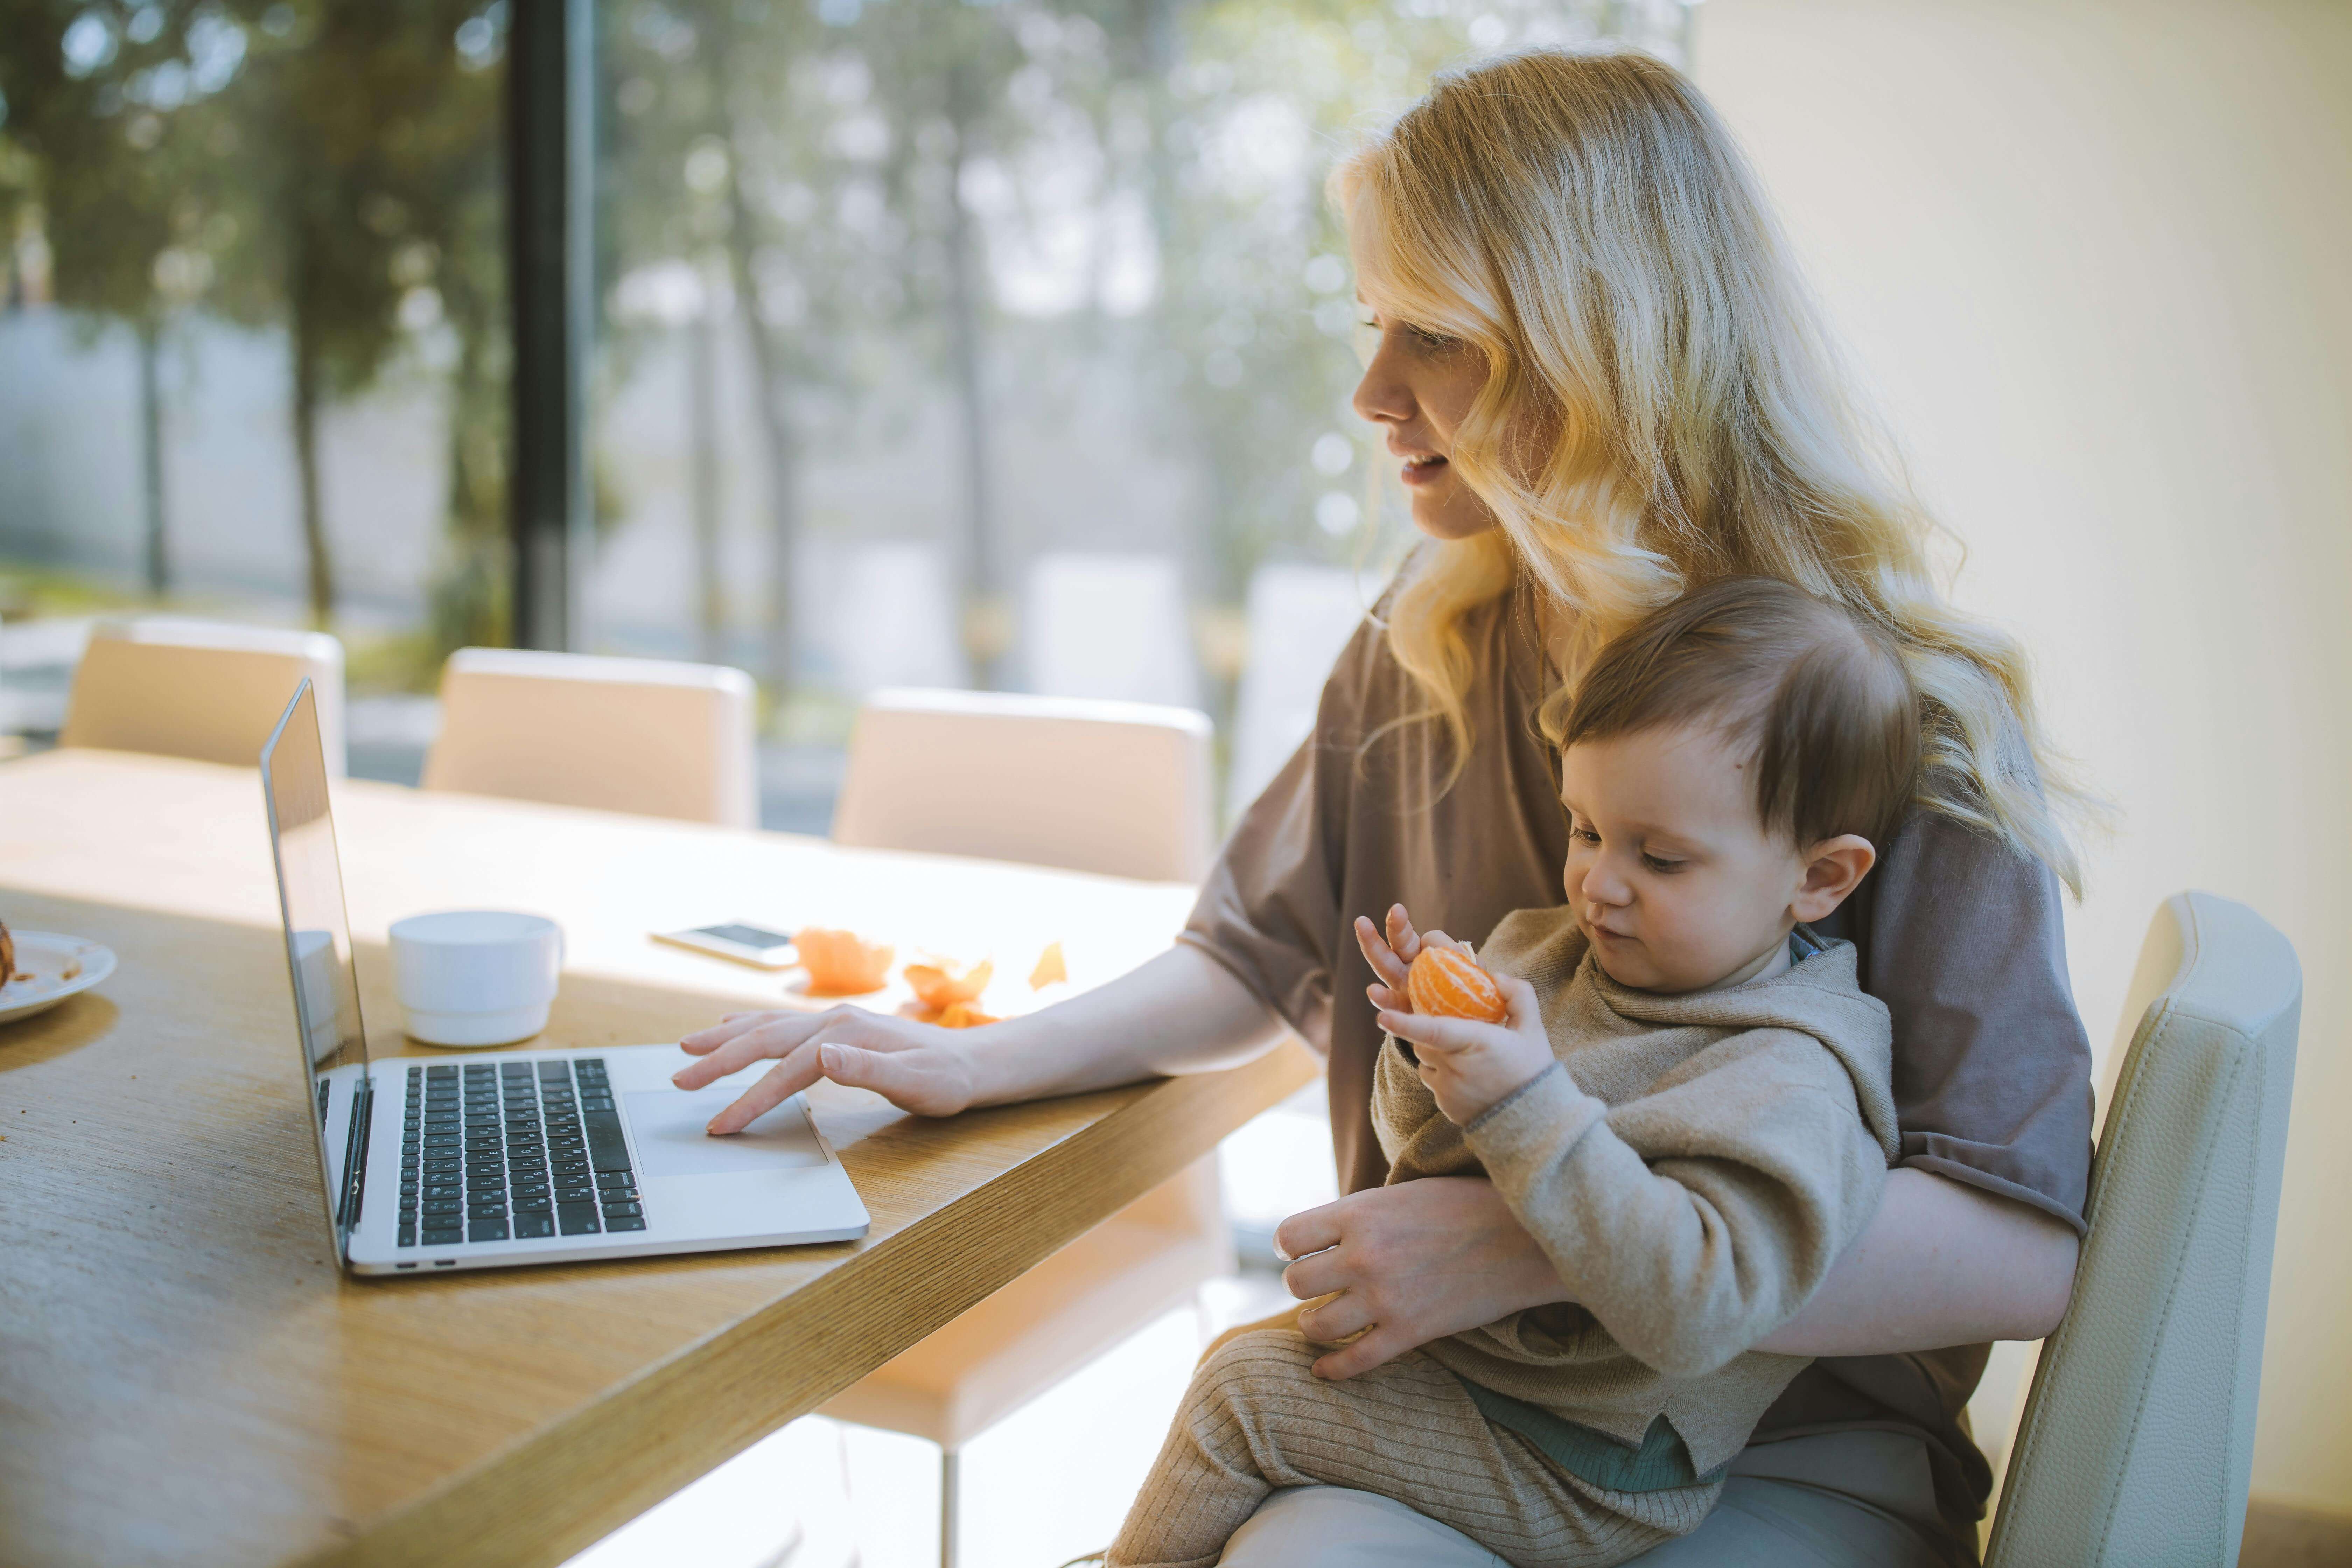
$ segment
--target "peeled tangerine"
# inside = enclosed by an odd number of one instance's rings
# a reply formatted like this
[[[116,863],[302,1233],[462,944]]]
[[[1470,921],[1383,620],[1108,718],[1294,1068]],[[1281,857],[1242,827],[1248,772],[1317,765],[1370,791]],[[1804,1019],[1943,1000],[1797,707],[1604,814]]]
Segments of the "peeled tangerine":
[[[804,928],[795,934],[794,942],[800,962],[808,973],[807,994],[814,995],[855,995],[883,989],[896,951],[890,945],[868,942],[849,931],[821,928]]]
[[[1507,1005],[1496,980],[1467,953],[1450,948],[1425,945],[1410,965],[1407,981],[1407,995],[1415,1013],[1499,1023],[1507,1016]]]
[[[984,991],[992,974],[992,961],[984,960],[970,966],[961,966],[943,959],[935,963],[908,963],[903,974],[917,999],[927,1008],[942,1009],[976,1000]]]
[[[958,1029],[981,1026],[1001,1021],[998,1017],[986,1014],[966,1002],[958,1002],[947,1005],[930,1021],[942,1027]]]

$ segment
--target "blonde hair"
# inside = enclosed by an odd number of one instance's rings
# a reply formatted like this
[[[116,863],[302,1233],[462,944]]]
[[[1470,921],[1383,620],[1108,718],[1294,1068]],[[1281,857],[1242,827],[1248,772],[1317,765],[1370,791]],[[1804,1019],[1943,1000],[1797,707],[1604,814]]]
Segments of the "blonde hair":
[[[1929,520],[1850,405],[1827,343],[1754,180],[1730,135],[1687,79],[1657,59],[1635,53],[1538,50],[1445,73],[1424,100],[1333,172],[1331,190],[1350,227],[1364,298],[1384,318],[1459,341],[1485,355],[1489,376],[1454,435],[1450,465],[1497,518],[1500,528],[1422,550],[1392,600],[1386,636],[1451,738],[1457,775],[1474,742],[1465,697],[1478,675],[1464,620],[1527,578],[1554,609],[1561,683],[1540,711],[1553,739],[1591,656],[1643,616],[1694,587],[1728,575],[1772,576],[1840,605],[1883,628],[1900,650],[1925,716],[1919,805],[1997,837],[2047,864],[2079,895],[2079,863],[2053,805],[2083,805],[2041,739],[2021,646],[1948,605],[1932,580]]]

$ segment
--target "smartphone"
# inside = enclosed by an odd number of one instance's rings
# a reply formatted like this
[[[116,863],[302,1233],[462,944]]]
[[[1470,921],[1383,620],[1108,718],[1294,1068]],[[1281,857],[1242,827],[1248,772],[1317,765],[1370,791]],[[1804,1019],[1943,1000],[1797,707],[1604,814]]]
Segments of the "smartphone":
[[[654,933],[655,940],[763,969],[783,969],[797,961],[791,935],[745,921],[736,921],[677,931]]]

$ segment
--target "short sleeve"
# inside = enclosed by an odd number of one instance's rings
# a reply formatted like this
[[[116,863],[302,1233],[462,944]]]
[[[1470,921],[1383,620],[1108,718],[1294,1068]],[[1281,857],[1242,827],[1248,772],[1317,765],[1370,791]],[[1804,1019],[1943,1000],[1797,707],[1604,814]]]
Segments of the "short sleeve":
[[[1900,1164],[1927,1170],[2024,1203],[2082,1228],[2093,1133],[2089,1043],[2073,997],[2064,948],[2060,886],[2053,871],[2003,843],[1940,816],[1917,812],[1908,820],[1853,901],[1823,926],[1857,945],[1862,987],[1887,1006],[1894,1029],[1894,1089],[1901,1131]]]

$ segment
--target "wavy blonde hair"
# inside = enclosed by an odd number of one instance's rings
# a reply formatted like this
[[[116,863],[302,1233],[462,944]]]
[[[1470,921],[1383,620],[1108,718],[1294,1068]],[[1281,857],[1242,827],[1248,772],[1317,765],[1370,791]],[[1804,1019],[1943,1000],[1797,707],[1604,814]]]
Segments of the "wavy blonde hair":
[[[1553,657],[1565,679],[1540,712],[1554,739],[1580,670],[1601,644],[1689,587],[1728,575],[1774,576],[1881,625],[1900,648],[1927,713],[1921,805],[1995,836],[2049,865],[2079,895],[2080,866],[2056,809],[2085,804],[2042,741],[2023,651],[2012,637],[1955,611],[1936,586],[1927,547],[1936,526],[1899,478],[1875,431],[1859,417],[1750,169],[1708,104],[1680,72],[1640,53],[1539,50],[1489,60],[1441,76],[1427,97],[1333,172],[1331,190],[1348,222],[1365,300],[1384,318],[1459,341],[1485,355],[1489,375],[1454,437],[1450,463],[1499,520],[1499,529],[1423,550],[1391,602],[1390,646],[1451,736],[1457,775],[1474,742],[1465,697],[1478,675],[1464,621],[1527,578],[1553,610]]]

